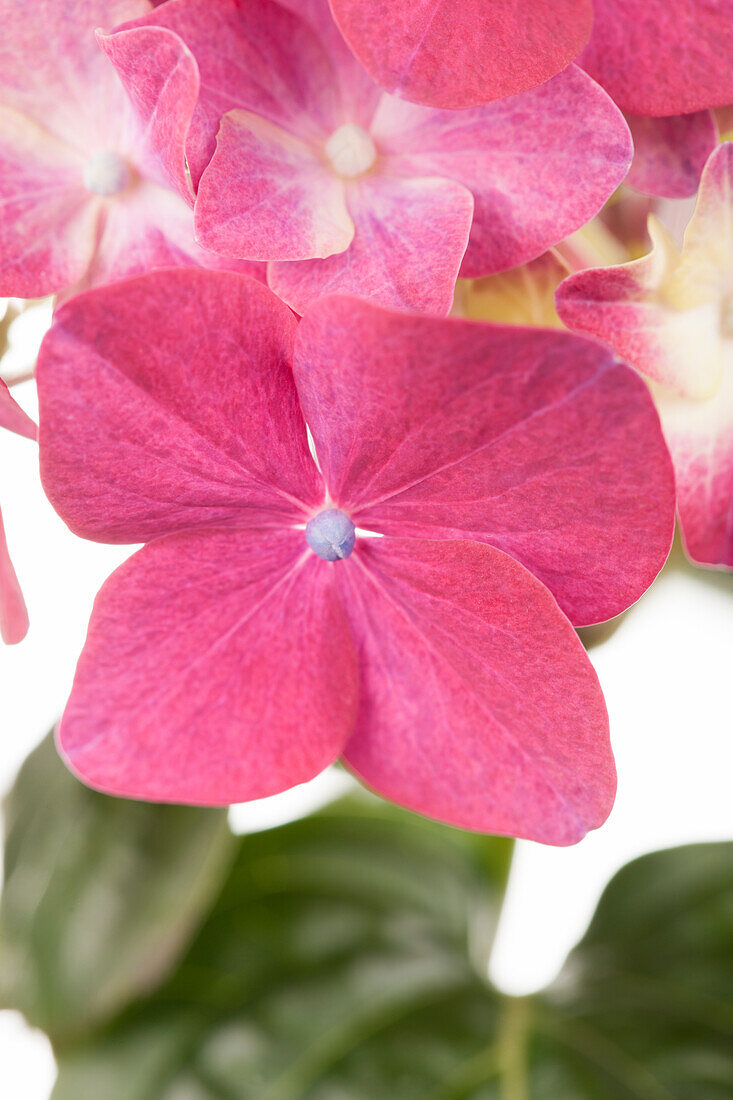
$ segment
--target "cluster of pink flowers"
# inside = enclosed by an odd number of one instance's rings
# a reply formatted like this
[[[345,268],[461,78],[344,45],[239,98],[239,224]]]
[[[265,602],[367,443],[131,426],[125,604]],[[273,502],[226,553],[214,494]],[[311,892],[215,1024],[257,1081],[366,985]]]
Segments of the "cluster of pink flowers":
[[[101,588],[57,740],[66,761],[84,781],[113,795],[217,805],[269,795],[308,780],[339,758],[372,789],[416,811],[465,828],[568,845],[604,822],[614,800],[615,774],[603,694],[574,628],[618,616],[644,593],[668,557],[677,506],[690,556],[708,565],[733,566],[733,156],[711,111],[733,102],[733,0],[463,0],[163,0],[0,0],[0,294],[15,297],[59,296],[37,366],[41,476],[49,500],[76,534],[102,542],[145,543]],[[557,246],[549,264],[563,322],[593,338],[547,328],[465,320],[455,284],[525,268]],[[623,181],[657,198],[700,197],[683,245],[652,218],[653,253],[618,267],[597,266],[583,229],[591,220],[609,235],[613,209],[596,219]],[[0,627],[8,643],[22,639],[28,620],[0,527]],[[35,427],[2,386],[0,425],[35,439]]]

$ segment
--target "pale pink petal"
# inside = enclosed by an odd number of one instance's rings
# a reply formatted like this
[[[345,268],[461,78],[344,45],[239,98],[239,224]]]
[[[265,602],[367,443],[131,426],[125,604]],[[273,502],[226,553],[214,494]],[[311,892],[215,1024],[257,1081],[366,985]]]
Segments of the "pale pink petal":
[[[116,795],[158,801],[221,804],[271,795],[312,778],[338,757],[353,726],[357,701],[356,664],[351,636],[335,588],[334,566],[309,553],[302,532],[211,531],[169,537],[145,547],[111,576],[96,599],[86,644],[57,739],[68,764],[86,783]]]
[[[440,107],[459,108],[483,104],[539,85],[566,67],[586,44],[591,24],[591,0],[524,0],[520,5],[514,0],[417,0],[411,3],[396,3],[392,0],[331,0],[334,15],[349,45],[376,81],[388,91],[414,101]]]
[[[722,368],[721,347],[717,321],[717,306],[712,300],[681,310],[664,292],[669,271],[679,262],[676,247],[660,223],[650,217],[649,228],[654,248],[647,256],[620,266],[585,270],[572,275],[558,288],[556,299],[559,314],[569,328],[594,336],[608,344],[622,357],[650,378],[690,397],[704,397],[716,386]]]
[[[660,389],[655,392],[665,434],[673,457],[677,482],[677,505],[685,547],[689,556],[698,563],[733,568],[733,342],[727,347],[727,361],[721,385],[714,397],[706,401],[691,401]]]
[[[193,212],[178,193],[149,181],[139,180],[136,186],[127,194],[106,205],[100,217],[97,248],[92,262],[83,279],[72,288],[74,292],[164,267],[199,266],[223,270],[235,270],[266,283],[266,264],[234,260],[205,249],[195,242]]]
[[[591,40],[578,62],[606,88],[621,108],[637,114],[663,116],[688,113],[733,102],[733,0],[593,0],[594,18]]]
[[[390,307],[444,315],[451,307],[456,280],[469,235],[473,210],[472,197],[463,186],[448,180],[432,179],[396,179],[376,174],[355,182],[347,188],[347,205],[355,226],[354,240],[346,251],[322,260],[270,263],[267,277],[273,290],[297,312],[302,314],[311,302],[329,293],[350,293]]]
[[[157,27],[143,28],[99,36],[100,46],[114,66],[129,96],[144,129],[144,146],[157,156],[171,185],[192,205],[194,194],[186,160],[186,147],[189,128],[199,95],[199,70],[194,58],[178,35],[164,28]]]
[[[0,103],[27,116],[82,153],[117,140],[124,122],[120,117],[120,106],[124,101],[124,93],[111,66],[95,42],[95,29],[110,29],[126,20],[133,19],[151,10],[147,0],[35,0],[31,6],[24,0],[4,0],[2,7],[2,34],[0,38]]]
[[[30,119],[9,108],[0,106],[0,295],[28,298],[45,296],[81,278],[88,267],[95,248],[101,201],[86,190],[83,182],[84,160],[81,155]]]
[[[657,415],[644,382],[599,345],[558,332],[503,327],[390,313],[364,302],[334,297],[315,304],[298,327],[294,369],[301,401],[332,499],[361,527],[390,534],[434,538],[466,537],[491,543],[515,557],[548,586],[576,626],[602,620],[623,611],[643,593],[664,563],[672,540],[675,483]]]
[[[224,116],[219,131],[214,157],[201,178],[195,212],[197,237],[204,246],[226,255],[255,260],[296,260],[330,256],[348,249],[354,235],[354,226],[346,206],[344,182],[329,168],[322,152],[258,116],[236,110]]]
[[[15,571],[9,556],[1,512],[0,515],[0,636],[6,644],[16,644],[22,641],[28,631],[29,623],[27,610]]]
[[[306,432],[293,382],[290,361],[295,322],[289,310],[267,288],[243,276],[192,269],[162,271],[86,293],[61,307],[40,351],[37,375],[40,404],[41,475],[48,497],[72,529],[83,536],[109,542],[139,542],[178,530],[215,524],[262,526],[302,520],[323,501],[322,482],[308,451]]]
[[[733,141],[717,146],[703,172],[697,204],[680,250],[662,225],[652,216],[648,223],[654,249],[642,259],[617,267],[588,270],[572,276],[558,290],[557,301],[559,313],[568,326],[601,338],[648,377],[693,400],[712,397],[723,375],[724,344],[729,326],[730,289],[733,278]]]
[[[316,33],[327,53],[337,79],[344,118],[363,127],[368,128],[382,91],[350,50],[333,18],[329,0],[280,0],[283,5],[307,21]]]
[[[0,428],[4,428],[34,441],[37,437],[37,426],[12,397],[6,384],[0,378]]]
[[[485,107],[463,112],[430,110],[384,96],[371,129],[377,146],[394,171],[412,175],[441,176],[462,182],[473,194],[475,202],[474,224],[461,274],[471,277],[489,274],[531,260],[593,217],[626,175],[633,151],[627,123],[603,90],[574,66],[538,89]]]
[[[706,160],[717,144],[718,136],[714,117],[708,110],[690,114],[659,118],[627,114],[627,119],[634,142],[634,158],[626,183],[645,193],[668,198],[679,198],[691,196],[697,191]]]
[[[119,32],[125,35],[127,86],[136,103],[145,102],[150,114],[155,98],[146,98],[145,57],[150,41],[147,27],[163,27],[177,34],[194,57],[200,74],[200,92],[187,137],[187,158],[195,191],[214,150],[216,134],[222,115],[235,107],[258,114],[306,140],[322,139],[341,124],[338,82],[326,51],[307,22],[273,0],[217,0],[177,0],[164,4],[132,27]],[[184,53],[166,49],[157,53],[157,61],[166,63],[165,73],[175,72]],[[143,87],[138,93],[130,86],[133,72]],[[161,89],[165,84],[164,73],[157,73],[155,79]],[[142,56],[136,63],[132,58],[137,49]]]
[[[546,588],[513,559],[495,548],[474,542],[387,538],[366,540],[338,577],[359,653],[361,701],[355,731],[345,750],[345,761],[377,792],[418,812],[462,828],[528,838],[550,844],[571,845],[605,821],[614,800],[615,774],[604,701],[595,673],[575,633]]]

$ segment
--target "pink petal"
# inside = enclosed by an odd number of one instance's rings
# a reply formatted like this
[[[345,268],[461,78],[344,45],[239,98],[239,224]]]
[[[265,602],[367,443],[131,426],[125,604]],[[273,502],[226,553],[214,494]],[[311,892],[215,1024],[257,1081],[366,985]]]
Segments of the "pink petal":
[[[594,336],[608,344],[622,357],[650,378],[666,385],[687,396],[704,397],[714,385],[719,372],[718,340],[715,305],[702,305],[699,309],[678,311],[665,301],[659,292],[668,266],[666,233],[654,220],[649,221],[654,246],[652,252],[638,260],[616,267],[590,269],[572,274],[558,289],[556,297],[558,313],[570,329]],[[690,370],[694,362],[705,369]],[[702,357],[702,351],[709,345],[709,351]]]
[[[164,267],[195,266],[234,270],[266,282],[266,265],[223,257],[195,243],[193,212],[178,193],[147,180],[140,180],[128,194],[118,197],[106,207],[100,219],[98,234],[98,245],[92,262],[83,279],[72,288],[74,292]]]
[[[0,636],[6,644],[18,644],[26,636],[29,626],[27,610],[16,574],[9,556],[1,513],[0,515]]]
[[[635,147],[634,158],[626,183],[645,193],[668,198],[681,198],[693,195],[697,190],[706,160],[717,144],[718,136],[714,117],[708,110],[688,114],[661,118],[627,115]]]
[[[377,82],[388,91],[414,101],[440,107],[456,108],[476,106],[511,95],[543,83],[569,64],[587,41],[591,23],[590,0],[526,0],[521,5],[512,0],[463,0],[459,3],[447,3],[443,0],[422,0],[418,3],[396,3],[383,0],[331,0],[335,17],[350,47]]]
[[[178,0],[160,7],[135,24],[135,29],[123,29],[127,88],[137,103],[146,103],[148,116],[153,113],[155,97],[146,95],[145,57],[150,43],[148,27],[162,27],[176,33],[195,58],[200,76],[200,92],[187,137],[187,158],[195,190],[213,153],[220,119],[229,109],[238,108],[255,113],[309,141],[331,133],[340,123],[338,83],[329,57],[308,23],[272,0],[248,0],[244,4],[234,0]],[[164,88],[168,73],[175,73],[187,51],[156,50],[156,62],[167,66],[153,78],[160,89]],[[131,87],[132,73],[141,86],[138,90]]]
[[[326,258],[287,263],[270,263],[268,277],[271,288],[297,312],[302,314],[311,302],[323,295],[338,292],[351,293],[391,307],[445,315],[451,307],[456,280],[469,235],[473,211],[472,197],[462,185],[442,179],[392,179],[387,176],[375,175],[355,182],[347,188],[347,205],[355,226],[354,240],[346,252]]]
[[[150,10],[147,0],[35,0],[30,9],[26,0],[4,0],[2,14],[2,36],[0,40],[0,103],[25,115],[81,153],[115,142],[119,134],[119,106],[124,100],[124,94],[107,60],[97,47],[94,36],[96,27],[109,29],[126,20],[134,19]]]
[[[7,107],[0,107],[0,295],[29,298],[45,296],[80,279],[88,267],[95,248],[100,204],[83,186],[84,157],[31,120]]]
[[[729,350],[727,366],[720,389],[713,399],[701,402],[685,400],[671,393],[658,393],[657,402],[666,436],[673,458],[677,482],[677,504],[685,547],[689,556],[698,563],[733,568],[733,356]]]
[[[444,176],[464,183],[475,199],[474,225],[461,274],[471,277],[489,274],[531,260],[593,217],[627,174],[632,154],[631,139],[623,117],[601,88],[574,66],[546,84],[520,96],[465,112],[428,110],[385,96],[375,117],[372,132],[380,151],[401,174]]]
[[[335,588],[333,567],[308,551],[303,532],[210,531],[169,537],[145,547],[111,576],[97,597],[86,644],[58,736],[61,751],[74,771],[87,783],[115,795],[161,801],[219,804],[267,796],[312,778],[338,757],[353,726],[357,700],[356,667],[352,640]]]
[[[643,381],[598,345],[557,332],[528,330],[395,314],[347,298],[329,298],[314,306],[298,327],[294,369],[301,401],[332,499],[361,527],[389,534],[436,538],[466,537],[491,543],[515,557],[548,586],[576,626],[609,618],[632,604],[653,580],[666,558],[672,538],[674,503],[673,473],[654,407]]]
[[[295,322],[289,310],[264,287],[242,276],[189,269],[152,274],[80,295],[61,308],[41,348],[37,374],[40,403],[41,476],[49,498],[72,529],[83,536],[109,542],[138,542],[179,530],[214,524],[258,526],[300,521],[323,500],[322,482],[308,451],[305,428],[292,378],[290,361]]]
[[[368,128],[382,91],[350,50],[332,16],[329,0],[280,0],[283,6],[294,12],[307,22],[315,32],[327,53],[338,83],[344,119]]]
[[[724,105],[733,101],[733,0],[593,0],[594,20],[590,43],[579,60],[584,68],[605,87],[622,109],[642,115],[669,116]]]
[[[194,196],[186,161],[186,142],[191,119],[199,96],[199,71],[193,56],[176,34],[161,27],[145,27],[134,30],[122,30],[114,34],[99,36],[99,44],[114,66],[145,129],[146,142],[158,157],[172,186],[192,205]]]
[[[546,588],[514,560],[495,548],[468,541],[435,541],[385,538],[366,541],[339,577],[360,656],[361,700],[355,731],[345,750],[345,760],[361,778],[383,795],[418,812],[460,827],[563,845],[575,843],[605,820],[614,801],[615,773],[603,697],[594,672],[578,638]]]
[[[216,153],[201,179],[195,213],[198,238],[204,246],[221,253],[256,260],[295,260],[329,256],[346,250],[354,237],[354,226],[346,206],[344,182],[328,169],[322,154],[283,129],[247,112],[236,110],[224,116],[218,133]]]
[[[37,429],[34,423],[12,397],[6,384],[0,378],[0,428],[4,428],[34,441],[37,437]]]

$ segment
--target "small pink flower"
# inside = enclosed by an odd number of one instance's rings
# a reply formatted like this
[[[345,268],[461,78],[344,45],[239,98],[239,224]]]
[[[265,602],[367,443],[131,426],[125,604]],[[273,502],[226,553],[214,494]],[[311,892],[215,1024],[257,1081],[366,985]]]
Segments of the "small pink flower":
[[[612,805],[615,782],[604,704],[595,674],[564,611],[578,625],[615,615],[637,599],[658,572],[671,546],[674,480],[654,408],[643,381],[596,344],[564,333],[506,328],[383,311],[370,303],[342,297],[323,298],[300,323],[268,289],[242,276],[191,269],[156,273],[90,292],[62,306],[39,358],[42,479],[52,502],[77,534],[107,542],[148,542],[106,582],[97,599],[72,693],[58,735],[63,755],[84,781],[117,795],[219,805],[273,794],[312,777],[340,756],[374,790],[419,812],[467,828],[570,844],[603,822]],[[320,470],[308,450],[306,422],[312,433]],[[357,527],[386,537],[362,537]]]
[[[32,5],[19,0],[1,0],[0,11],[0,295],[35,297],[97,284],[154,267],[198,263],[222,266],[220,258],[206,253],[194,243],[192,218],[186,202],[173,190],[115,72],[95,40],[95,29],[143,15],[152,9],[147,0],[37,0]]]
[[[650,217],[649,230],[654,247],[646,257],[620,266],[579,272],[565,281],[557,293],[558,312],[568,326],[604,340],[649,379],[675,465],[680,520],[688,554],[700,563],[733,567],[733,142],[721,144],[710,158],[704,172],[697,204],[681,250],[656,218]]]
[[[23,640],[27,632],[29,624],[26,606],[15,571],[9,556],[2,517],[0,512],[0,636],[6,644],[16,644]],[[32,440],[36,439],[36,426],[14,400],[4,382],[0,379],[0,429],[6,429]]]
[[[600,88],[574,66],[537,89],[490,106],[459,112],[417,106],[383,93],[349,52],[331,17],[326,0],[291,0],[285,7],[270,0],[170,0],[146,18],[103,39],[104,48],[116,66],[170,175],[190,200],[187,165],[194,185],[197,240],[225,256],[267,261],[270,287],[299,314],[320,295],[337,291],[365,296],[385,305],[438,313],[448,313],[459,268],[466,276],[486,275],[532,259],[594,216],[628,171],[632,144],[623,118]]]

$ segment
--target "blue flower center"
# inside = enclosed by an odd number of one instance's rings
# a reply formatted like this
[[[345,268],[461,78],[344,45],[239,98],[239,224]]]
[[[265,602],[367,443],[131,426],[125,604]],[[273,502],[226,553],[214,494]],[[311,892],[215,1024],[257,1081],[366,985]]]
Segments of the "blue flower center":
[[[306,541],[312,550],[322,559],[328,561],[338,561],[349,557],[355,545],[355,527],[349,517],[340,509],[326,509],[315,516],[307,524],[305,530]]]

